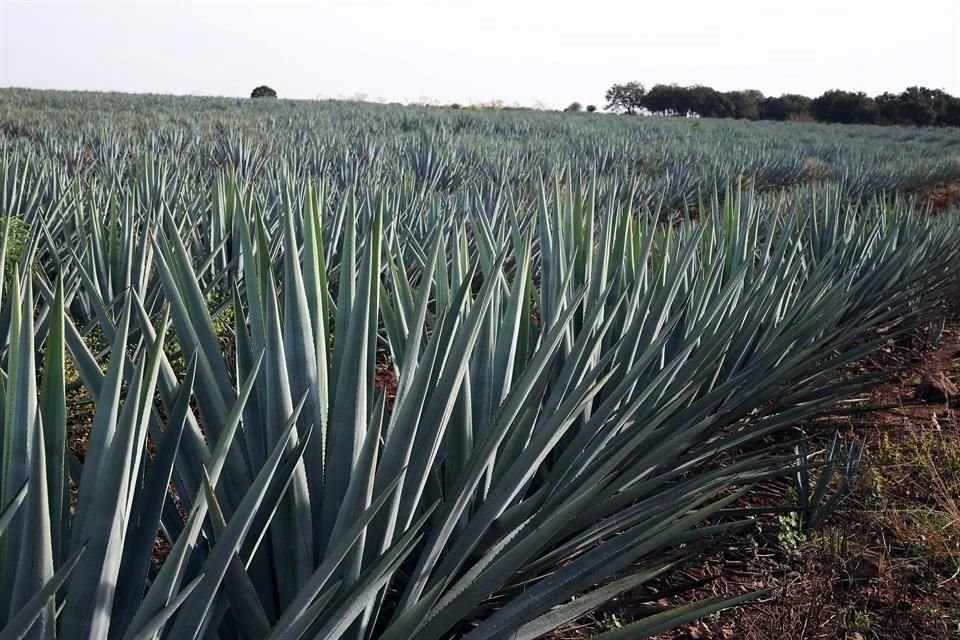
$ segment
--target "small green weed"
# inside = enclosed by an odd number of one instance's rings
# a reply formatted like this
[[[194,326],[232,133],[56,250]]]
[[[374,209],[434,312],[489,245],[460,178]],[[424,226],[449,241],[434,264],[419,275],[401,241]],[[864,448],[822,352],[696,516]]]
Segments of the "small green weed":
[[[803,531],[801,518],[797,512],[791,512],[787,514],[778,516],[776,519],[778,527],[777,538],[780,544],[786,549],[791,551],[796,550],[805,543],[807,538]]]
[[[866,611],[854,610],[851,615],[850,628],[851,631],[862,633],[871,631],[874,626],[874,622],[870,614]]]
[[[604,629],[610,631],[623,628],[623,624],[619,618],[616,614],[611,614],[605,618],[604,623]]]
[[[871,467],[866,474],[866,480],[865,484],[866,488],[865,502],[869,507],[879,508],[885,503],[886,489],[886,483],[884,477],[879,468],[875,467]]]

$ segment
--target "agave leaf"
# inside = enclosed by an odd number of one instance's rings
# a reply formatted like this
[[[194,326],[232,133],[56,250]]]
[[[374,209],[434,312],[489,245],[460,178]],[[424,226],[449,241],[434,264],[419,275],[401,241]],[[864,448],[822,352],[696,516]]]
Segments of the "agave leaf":
[[[100,475],[104,468],[104,459],[113,449],[114,439],[121,407],[120,398],[124,364],[124,352],[128,330],[130,306],[127,305],[122,316],[111,351],[112,357],[97,400],[97,408],[87,445],[82,475],[79,482],[80,488],[71,539],[71,548],[76,548],[83,536],[86,519],[91,512],[91,505],[98,495],[94,488],[98,486]],[[132,401],[129,406],[132,411]]]
[[[164,607],[151,619],[146,622],[138,634],[130,636],[131,640],[151,640],[157,636],[168,622],[190,596],[199,584],[203,576],[201,575],[195,578],[183,588],[169,604]]]
[[[691,500],[670,505],[670,514],[660,514],[655,527],[640,525],[599,546],[535,585],[530,592],[517,597],[490,618],[489,622],[473,632],[480,638],[526,622],[530,618],[516,618],[527,602],[543,609],[560,603],[592,585],[598,576],[611,575],[646,552],[677,540],[675,535],[730,503],[725,499],[691,512],[697,504],[708,500],[711,494],[695,494]],[[555,531],[558,524],[590,502],[592,495],[586,493],[562,505],[557,510],[539,514],[537,523],[529,520],[507,533],[475,564],[471,567],[425,620],[426,624],[416,638],[435,638],[457,618],[457,610],[461,611],[499,580],[505,579],[517,562],[544,544]],[[565,577],[583,570],[588,572],[572,582]],[[560,590],[553,596],[544,596],[552,590]],[[600,565],[596,564],[599,558],[604,558]],[[670,519],[671,513],[680,520]]]
[[[416,603],[407,609],[393,621],[380,638],[380,640],[405,640],[412,638],[421,625],[427,614],[436,603],[444,590],[449,584],[445,581],[441,581],[431,589],[424,593]]]
[[[308,293],[298,257],[298,249],[295,234],[293,211],[288,208],[285,217],[284,249],[283,330],[283,347],[289,379],[291,398],[308,394],[307,407],[300,421],[299,429],[305,431],[310,424],[315,425],[316,432],[305,458],[314,462],[304,467],[308,495],[314,498],[309,500],[310,522],[314,522],[322,511],[316,503],[322,494],[324,471],[324,453],[323,446],[326,440],[327,404],[318,390],[321,383],[317,359],[319,353],[322,360],[321,365],[326,366],[325,329],[313,321],[308,300]],[[308,544],[311,562],[305,569],[312,565],[312,559],[317,553],[315,546],[317,535],[311,528]],[[317,338],[314,334],[315,326],[324,333]],[[326,370],[321,381],[326,386]],[[316,277],[315,272],[308,275]]]
[[[205,497],[202,493],[194,503],[183,533],[174,543],[171,551],[137,611],[123,638],[132,638],[143,634],[150,623],[175,601],[186,572],[186,564],[197,542],[197,538],[208,509]],[[250,376],[245,380],[232,409],[230,415],[212,452],[209,473],[212,482],[217,482],[223,469],[243,412],[244,406],[255,382],[262,360],[262,356],[254,363]]]
[[[234,552],[229,561],[224,579],[224,588],[241,637],[251,640],[262,639],[270,633],[270,624],[262,603],[252,583],[243,566],[238,553]],[[209,506],[210,516],[217,536],[222,535],[227,526],[208,475],[204,468],[204,488]]]
[[[288,421],[281,436],[263,468],[258,472],[257,477],[212,550],[204,565],[203,576],[196,590],[185,603],[177,616],[170,633],[176,638],[198,638],[206,627],[208,615],[215,597],[226,574],[228,566],[247,534],[254,515],[259,508],[269,485],[275,482],[288,483],[295,467],[299,462],[309,436],[307,432],[289,459],[295,465],[288,470],[287,477],[277,476],[277,470],[284,453],[288,451],[288,443],[294,432],[299,412],[303,405],[302,401]]]
[[[353,222],[348,224],[344,263],[347,271],[341,272],[332,373],[330,379],[333,383],[330,422],[339,426],[330,432],[329,448],[327,452],[322,513],[328,528],[320,534],[321,549],[328,545],[339,507],[345,496],[368,424],[369,389],[372,389],[376,325],[379,303],[379,281],[381,250],[382,217],[379,211],[374,219],[363,256],[359,277],[355,285],[353,279]]]
[[[69,578],[83,554],[86,547],[81,545],[56,572],[50,580],[44,585],[42,589],[20,607],[16,615],[11,618],[0,632],[0,640],[21,640],[27,637],[37,620],[41,616],[56,593]]]
[[[54,561],[52,547],[52,530],[47,489],[46,452],[39,414],[35,414],[31,460],[30,490],[27,497],[26,512],[23,524],[24,541],[20,549],[22,553],[14,582],[12,611],[18,610],[28,602],[33,594],[42,591],[44,584],[52,580],[54,573]],[[51,596],[26,637],[52,640],[56,637],[55,619],[55,603]]]
[[[32,359],[33,355],[33,335],[21,337],[21,302],[19,286],[12,288],[12,308],[9,325],[8,343],[9,347],[7,368],[9,372],[5,386],[6,403],[4,409],[3,455],[1,472],[4,483],[0,497],[6,502],[10,502],[12,490],[26,480],[28,450],[25,438],[28,434],[28,427],[21,429],[13,429],[14,424],[31,425],[26,420],[26,412],[29,406],[30,398],[27,392],[35,382],[33,377],[23,378],[20,361],[26,359],[20,355],[25,350],[21,345],[21,339],[30,340],[29,351],[23,355]],[[29,367],[28,359],[22,367]],[[21,385],[26,387],[21,393]],[[0,613],[6,613],[1,608]]]
[[[745,603],[771,593],[774,589],[768,589],[729,598],[721,597],[711,598],[667,610],[621,628],[606,632],[598,636],[598,640],[630,640],[647,638],[662,631],[676,628],[693,621],[710,615],[719,611]]]
[[[168,499],[168,489],[180,443],[185,427],[196,369],[196,356],[188,365],[185,377],[180,387],[180,392],[169,418],[167,429],[139,489],[142,493],[138,496],[134,515],[124,543],[124,554],[119,574],[117,596],[114,602],[114,621],[110,632],[112,637],[121,637],[129,625],[143,596],[150,564],[150,560],[160,523],[160,516],[164,502]]]
[[[112,611],[133,495],[131,489],[138,474],[144,448],[149,409],[152,404],[159,371],[159,355],[164,341],[161,335],[154,343],[147,358],[139,363],[128,389],[122,411],[114,407],[109,411],[112,421],[102,426],[106,433],[101,434],[101,463],[112,472],[94,476],[88,481],[85,472],[78,507],[88,509],[81,521],[79,533],[88,539],[88,551],[80,563],[80,571],[71,579],[61,622],[61,633],[81,637],[87,634],[106,638],[112,621]],[[128,299],[124,312],[123,331],[117,334],[118,347],[111,358],[111,374],[119,377],[124,358],[122,340],[126,335],[131,305]],[[84,501],[84,491],[91,495]],[[110,526],[104,527],[103,522],[109,522]],[[119,392],[113,397],[119,401]]]
[[[309,606],[300,614],[295,617],[288,625],[277,625],[269,636],[267,640],[298,640],[322,614],[337,593],[340,587],[340,582],[334,582],[331,586],[316,595]]]
[[[409,606],[426,586],[427,579],[440,557],[441,552],[470,496],[481,480],[485,470],[514,420],[529,399],[528,395],[540,382],[543,371],[553,356],[558,345],[566,331],[566,322],[558,322],[553,328],[543,347],[501,409],[496,424],[490,428],[483,441],[471,457],[470,465],[462,476],[453,498],[448,502],[443,515],[443,526],[433,531],[428,548],[421,556],[413,579],[407,589],[404,607]],[[469,553],[471,546],[468,542],[456,555],[450,554],[451,562],[461,563],[465,555],[458,555],[463,551]],[[470,317],[477,317],[481,305],[475,305]],[[564,318],[569,319],[576,307],[572,304]]]
[[[0,534],[3,534],[6,529],[12,521],[19,508],[25,499],[28,491],[29,478],[22,483],[20,489],[13,493],[13,499],[0,510]]]
[[[55,564],[59,566],[66,558],[69,535],[69,497],[66,459],[67,443],[64,359],[65,346],[64,337],[64,293],[62,280],[58,280],[49,328],[45,345],[42,380],[39,399],[39,406],[44,432],[45,452],[46,484],[49,495],[50,520],[53,533],[52,540],[52,551]]]
[[[291,628],[296,618],[306,612],[310,602],[317,598],[340,564],[371,521],[383,507],[386,502],[393,494],[401,478],[397,477],[352,524],[349,529],[335,539],[335,545],[327,551],[322,564],[318,567],[290,605],[286,609],[275,627],[274,631]],[[327,591],[335,588],[330,586]]]
[[[312,636],[337,640],[346,632],[358,615],[371,604],[377,594],[389,581],[399,566],[421,539],[421,530],[433,510],[432,506],[401,536],[393,546],[380,556],[375,562],[368,566],[355,582],[352,588],[338,599],[336,608],[326,618],[326,622]]]
[[[374,480],[377,467],[377,461],[385,402],[382,394],[370,418],[370,424],[365,437],[345,495],[330,540],[339,540],[342,533],[348,529],[360,513],[369,507],[374,489]],[[364,531],[360,535],[343,567],[343,581],[345,586],[349,586],[359,575],[362,563],[366,536]]]
[[[544,630],[552,630],[577,619],[616,597],[649,581],[674,566],[668,563],[629,575],[556,607],[547,613],[519,627],[509,635],[510,640],[534,640],[544,635]]]

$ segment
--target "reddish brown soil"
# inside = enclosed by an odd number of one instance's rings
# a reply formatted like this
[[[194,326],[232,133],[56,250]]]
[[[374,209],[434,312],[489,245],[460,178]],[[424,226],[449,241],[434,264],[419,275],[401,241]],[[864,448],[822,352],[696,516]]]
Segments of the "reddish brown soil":
[[[925,207],[930,207],[931,213],[938,214],[960,206],[960,181],[954,181],[919,191],[920,204]]]
[[[396,397],[398,381],[396,370],[386,354],[379,354],[378,357],[375,372],[375,387],[384,393],[385,397],[385,404],[387,411],[392,410]]]

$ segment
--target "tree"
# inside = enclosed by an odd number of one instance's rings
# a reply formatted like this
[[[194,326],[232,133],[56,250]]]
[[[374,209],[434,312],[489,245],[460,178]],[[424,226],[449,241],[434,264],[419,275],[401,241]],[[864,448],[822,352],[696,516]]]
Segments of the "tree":
[[[899,95],[888,92],[884,92],[883,94],[876,96],[875,101],[878,111],[878,115],[879,121],[883,124],[895,124],[900,122],[900,115],[901,103]]]
[[[946,100],[943,112],[939,115],[937,124],[941,126],[960,127],[960,98],[951,96]]]
[[[588,113],[592,113],[596,111],[597,109],[596,105],[591,104],[586,106],[586,110]]]
[[[657,84],[642,98],[642,106],[649,111],[657,114],[670,116],[675,115],[685,115],[690,102],[688,89],[675,85],[669,85]]]
[[[582,105],[578,102],[573,102],[564,109],[565,112],[578,112],[582,110]]]
[[[651,112],[668,116],[688,116],[695,115],[720,118],[730,116],[732,112],[729,102],[723,94],[709,87],[697,85],[690,87],[685,87],[674,84],[666,85],[659,84],[653,87],[645,96],[643,100],[643,107]]]
[[[622,84],[615,84],[608,89],[605,95],[607,101],[606,110],[633,115],[641,108],[645,90],[641,83],[635,81]]]
[[[761,118],[772,120],[783,121],[806,118],[810,116],[811,101],[809,97],[798,94],[785,94],[778,97],[766,97],[761,104]]]
[[[740,91],[730,91],[723,94],[731,108],[733,118],[740,119],[756,120],[760,118],[760,106],[764,99],[763,93],[755,90],[744,90]]]
[[[862,92],[850,92],[838,90],[829,90],[811,102],[811,110],[816,119],[820,121],[847,124],[873,124],[877,122],[879,113],[876,101]]]
[[[935,90],[924,87],[913,86],[906,89],[900,96],[899,118],[901,122],[918,126],[928,126],[934,124],[940,114],[945,110],[948,96],[942,90]]]
[[[941,89],[913,86],[898,94],[888,92],[872,97],[863,92],[831,90],[814,99],[798,94],[785,94],[778,97],[766,97],[758,90],[741,90],[721,92],[704,85],[681,86],[676,84],[657,84],[646,90],[638,81],[622,84],[615,84],[605,93],[608,102],[606,109],[620,113],[633,114],[640,112],[668,116],[746,119],[750,120],[809,121],[848,124],[898,124],[920,126],[960,127],[960,98],[952,96]],[[575,103],[566,109],[574,110]],[[586,111],[593,111],[592,104]]]
[[[902,94],[883,93],[875,98],[879,115],[879,121],[884,124],[897,124],[921,126],[942,125],[949,119],[946,115],[954,98],[941,90],[915,86],[907,88]]]
[[[262,85],[255,88],[251,93],[251,98],[277,98],[277,94],[275,90],[266,85]]]
[[[692,115],[698,115],[702,117],[719,118],[735,117],[735,108],[728,95],[706,86],[698,85],[688,88],[680,88],[679,96],[681,97],[679,115],[687,116]]]

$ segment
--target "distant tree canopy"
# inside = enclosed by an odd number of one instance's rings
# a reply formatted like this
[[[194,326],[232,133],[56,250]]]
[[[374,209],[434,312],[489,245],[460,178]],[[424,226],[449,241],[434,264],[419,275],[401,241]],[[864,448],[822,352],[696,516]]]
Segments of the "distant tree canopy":
[[[277,98],[277,94],[275,90],[266,85],[262,85],[255,88],[251,93],[251,98]]]
[[[638,82],[634,81],[623,84],[615,84],[607,91],[605,97],[607,101],[606,109],[612,111],[632,115],[643,108],[642,102],[644,97],[645,91],[644,86]]]
[[[607,110],[627,114],[646,113],[670,116],[693,116],[755,120],[808,120],[852,124],[893,124],[923,126],[960,126],[960,98],[954,97],[941,90],[922,87],[910,87],[900,94],[885,93],[874,98],[862,92],[831,90],[814,99],[799,94],[787,94],[776,97],[765,97],[760,91],[746,90],[723,92],[701,85],[688,86],[658,84],[646,91],[638,81],[624,84],[615,84],[606,92]]]
[[[575,101],[571,103],[563,110],[566,112],[579,112],[583,109],[581,103]]]
[[[873,123],[877,121],[878,112],[876,101],[862,92],[850,92],[838,90],[831,90],[814,99],[811,104],[812,115],[819,121],[848,124],[865,123]]]
[[[596,105],[591,104],[586,106],[586,110],[587,112],[592,113],[596,111],[597,109]]]
[[[797,94],[785,94],[778,97],[768,97],[761,103],[761,119],[786,121],[806,118],[810,118],[811,104],[812,100],[808,97]]]
[[[898,96],[889,93],[885,93],[875,99],[878,110],[882,119],[889,122],[901,122],[927,126],[939,124],[955,126],[959,123],[948,115],[953,107],[954,111],[960,106],[960,98],[955,98],[941,90],[937,90],[914,86],[908,88]]]

